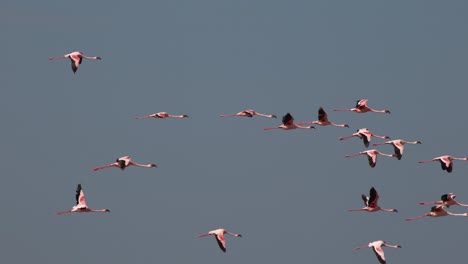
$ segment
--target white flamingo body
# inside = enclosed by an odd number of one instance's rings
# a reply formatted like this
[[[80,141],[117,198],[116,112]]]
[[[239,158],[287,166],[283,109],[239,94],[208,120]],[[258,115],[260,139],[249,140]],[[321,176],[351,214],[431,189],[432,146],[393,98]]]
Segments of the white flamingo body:
[[[272,127],[264,128],[264,130],[280,129],[284,130],[303,129],[315,129],[315,127],[313,126],[305,126],[307,127],[296,125],[294,122],[294,117],[289,113],[288,113],[282,117],[282,125],[276,127]]]
[[[379,151],[375,149],[373,149],[364,151],[354,154],[347,155],[344,157],[352,157],[360,155],[366,155],[368,159],[369,165],[372,169],[373,168],[376,166],[377,159],[377,155],[380,155],[388,157],[396,157],[396,155],[392,154],[386,154]]]
[[[433,206],[431,207],[431,211],[423,215],[405,219],[406,221],[410,221],[426,217],[434,217],[453,216],[468,216],[468,213],[463,213],[459,214],[455,213],[452,213],[446,210],[445,209],[443,204],[435,206]]]
[[[385,113],[390,114],[390,111],[388,110],[378,110],[371,108],[368,106],[367,105],[367,99],[356,100],[356,105],[354,108],[348,109],[334,109],[334,111],[355,112],[358,113],[374,112],[375,113]]]
[[[159,112],[157,113],[151,114],[146,116],[136,117],[133,118],[136,119],[153,118],[159,119],[172,118],[180,118],[180,119],[184,118],[188,118],[188,115],[185,114],[181,115],[173,115],[169,114],[166,112]]]
[[[453,205],[456,205],[464,207],[468,207],[468,204],[462,204],[455,200],[456,196],[454,193],[446,193],[448,194],[444,194],[441,196],[441,200],[437,201],[429,202],[420,202],[419,204],[423,205],[430,204],[442,205],[447,207],[448,208]]]
[[[128,167],[131,166],[136,166],[140,167],[149,168],[157,167],[157,165],[155,164],[140,164],[133,161],[132,160],[130,156],[124,156],[117,159],[116,158],[116,162],[100,167],[96,167],[92,170],[96,171],[99,170],[106,168],[113,167],[117,167],[123,170]]]
[[[327,126],[329,125],[339,127],[344,127],[349,128],[349,125],[345,124],[336,124],[332,122],[328,119],[328,116],[324,109],[321,106],[318,111],[318,120],[310,122],[298,122],[299,125],[306,124],[313,124],[323,126]]]
[[[91,56],[85,56],[82,52],[76,51],[75,51],[68,54],[66,54],[62,56],[52,57],[48,59],[50,60],[54,60],[58,59],[69,58],[71,62],[71,65],[73,73],[76,73],[77,70],[82,61],[82,59],[95,60],[101,60],[101,57],[97,56],[89,57]]]
[[[377,258],[381,264],[386,264],[386,261],[384,252],[382,248],[382,247],[401,248],[401,246],[399,245],[391,245],[387,244],[383,241],[381,240],[376,241],[372,242],[365,246],[359,246],[354,248],[357,250],[358,250],[362,248],[372,248]]]
[[[269,118],[277,118],[277,116],[276,115],[268,114],[263,114],[255,111],[251,109],[246,109],[248,110],[244,110],[235,114],[223,114],[219,116],[222,117],[228,117],[235,116],[244,117],[248,117],[259,116]]]
[[[419,163],[423,163],[430,162],[439,161],[443,170],[448,171],[446,172],[451,173],[453,169],[453,160],[457,160],[468,161],[468,157],[463,158],[459,158],[448,155],[443,155],[445,156],[436,157],[431,160],[427,160],[419,161]]]
[[[71,210],[56,212],[57,215],[60,215],[68,213],[72,213],[77,212],[77,213],[90,212],[110,212],[110,210],[108,209],[101,209],[97,210],[89,208],[86,203],[84,192],[83,192],[81,184],[78,184],[76,191],[76,195],[75,196],[76,202],[75,206],[73,206]]]
[[[229,232],[227,230],[223,229],[218,229],[210,231],[206,234],[198,235],[197,238],[203,237],[211,235],[215,236],[215,238],[220,248],[223,252],[226,252],[226,243],[225,239],[224,234],[228,234],[237,237],[242,237],[242,235]]]
[[[362,139],[365,146],[365,147],[369,147],[370,142],[372,137],[383,139],[390,139],[390,137],[386,136],[380,136],[373,133],[368,129],[366,128],[360,128],[362,129],[358,129],[357,132],[349,136],[340,137],[339,140],[345,140],[350,138],[355,137]]]
[[[383,143],[377,143],[373,144],[373,146],[377,146],[386,144],[391,145],[392,145],[394,149],[394,153],[399,161],[402,157],[404,149],[404,145],[407,144],[422,144],[422,142],[420,141],[407,141],[400,139],[397,139],[393,140],[387,141]]]
[[[379,211],[392,212],[398,212],[398,210],[394,209],[389,209],[381,208],[378,204],[379,196],[375,188],[371,187],[369,196],[364,195],[366,194],[361,194],[361,197],[364,202],[365,206],[365,207],[357,209],[350,209],[347,211],[360,211],[375,212]]]

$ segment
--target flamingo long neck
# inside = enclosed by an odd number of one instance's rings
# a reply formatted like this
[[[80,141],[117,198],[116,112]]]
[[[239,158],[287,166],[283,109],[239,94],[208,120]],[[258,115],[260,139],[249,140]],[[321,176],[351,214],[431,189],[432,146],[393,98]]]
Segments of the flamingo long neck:
[[[108,212],[108,210],[106,209],[90,209],[91,212]]]
[[[387,209],[381,208],[380,210],[388,212],[398,212],[394,209]]]
[[[393,245],[383,244],[382,246],[393,248],[398,248],[398,246],[397,245]]]
[[[148,168],[152,167],[152,164],[141,164],[133,162],[130,164],[135,166]]]
[[[330,122],[329,121],[330,125],[337,127],[346,127],[346,124],[337,124]]]
[[[83,55],[81,57],[86,59],[93,60],[97,60],[97,57],[95,56],[92,57]]]
[[[174,118],[185,118],[185,116],[183,115],[170,115],[167,117]]]

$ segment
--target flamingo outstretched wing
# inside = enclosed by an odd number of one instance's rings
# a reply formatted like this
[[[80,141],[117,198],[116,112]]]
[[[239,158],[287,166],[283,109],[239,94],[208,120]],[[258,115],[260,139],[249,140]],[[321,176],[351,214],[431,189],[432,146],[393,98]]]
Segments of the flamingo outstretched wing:
[[[220,248],[223,252],[226,252],[226,242],[223,234],[219,234],[215,235],[216,240]]]
[[[78,184],[76,191],[76,197],[75,195],[76,201],[76,205],[82,207],[82,206],[86,207],[85,195],[84,194],[81,184]]]

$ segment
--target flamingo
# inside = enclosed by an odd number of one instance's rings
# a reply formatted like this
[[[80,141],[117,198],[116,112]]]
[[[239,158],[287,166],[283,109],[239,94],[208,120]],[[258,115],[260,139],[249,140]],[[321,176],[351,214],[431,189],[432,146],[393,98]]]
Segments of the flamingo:
[[[373,146],[377,146],[386,144],[390,144],[393,145],[394,149],[394,152],[398,160],[401,160],[403,153],[405,143],[406,144],[422,144],[422,142],[420,141],[407,141],[400,139],[394,139],[396,140],[387,141],[383,143],[374,143]]]
[[[444,194],[441,196],[441,200],[432,202],[419,202],[420,205],[432,204],[443,205],[447,207],[448,208],[452,205],[456,205],[466,207],[468,207],[468,204],[464,204],[460,203],[455,200],[456,196],[454,193],[446,193],[448,194]]]
[[[275,115],[262,114],[255,111],[251,109],[247,109],[249,110],[244,110],[235,114],[224,114],[219,116],[222,117],[229,117],[233,116],[248,117],[259,116],[269,118],[277,118],[277,116]]]
[[[132,165],[135,166],[148,168],[157,167],[157,165],[155,164],[140,164],[132,161],[130,156],[126,156],[116,159],[116,162],[100,167],[96,167],[92,169],[95,171],[100,170],[106,168],[113,167],[117,167],[123,170],[127,167]]]
[[[386,136],[381,136],[373,134],[373,133],[366,128],[360,128],[362,129],[358,129],[357,132],[349,136],[340,137],[339,140],[345,140],[353,137],[357,137],[363,140],[365,147],[369,147],[369,144],[371,140],[371,137],[374,137],[384,139],[390,139],[390,137]]]
[[[220,248],[223,252],[226,252],[226,242],[224,236],[224,234],[228,234],[237,237],[242,237],[242,235],[229,232],[227,230],[223,229],[218,229],[210,231],[206,234],[198,235],[197,238],[203,237],[211,235],[214,235],[218,244]]]
[[[394,154],[388,154],[382,153],[377,150],[373,149],[369,150],[368,150],[360,152],[355,154],[345,155],[345,157],[352,157],[360,155],[367,155],[370,167],[373,168],[376,166],[377,159],[377,155],[381,155],[389,157],[396,157],[396,155]]]
[[[76,191],[76,197],[75,195],[76,201],[76,205],[70,210],[58,212],[56,212],[56,215],[60,215],[68,213],[77,212],[77,213],[88,212],[110,212],[110,210],[108,209],[98,209],[100,210],[90,209],[86,204],[85,197],[81,184],[78,184]]]
[[[188,115],[185,114],[181,115],[171,115],[166,112],[160,112],[152,114],[146,116],[136,117],[134,117],[134,119],[138,119],[153,118],[165,119],[166,118],[188,118]]]
[[[350,209],[347,211],[360,211],[375,212],[379,211],[394,212],[398,212],[398,210],[394,209],[387,209],[381,208],[378,204],[379,195],[374,187],[371,187],[370,191],[370,195],[368,198],[365,194],[361,194],[361,197],[364,202],[365,206],[364,208],[356,209]]]
[[[313,126],[309,126],[303,127],[305,126],[299,126],[295,124],[294,125],[294,120],[293,116],[289,113],[288,113],[282,117],[282,125],[275,127],[264,128],[264,130],[281,129],[285,130],[298,129],[315,129],[315,127]]]
[[[382,248],[382,247],[401,248],[401,246],[399,245],[390,245],[385,242],[381,240],[376,241],[372,242],[365,246],[359,246],[354,248],[357,250],[364,248],[372,248],[377,258],[381,264],[386,264],[386,262],[383,249]]]
[[[436,217],[449,216],[447,215],[454,216],[468,216],[468,213],[466,213],[458,214],[449,212],[444,209],[444,205],[442,203],[441,205],[433,206],[431,207],[431,211],[420,216],[409,218],[404,219],[407,221],[409,221],[414,220],[426,217]]]
[[[338,127],[344,127],[349,128],[349,125],[345,124],[336,124],[328,120],[328,118],[327,114],[323,108],[321,106],[318,111],[318,119],[317,121],[307,122],[298,122],[299,125],[304,124],[316,124],[321,126],[325,126],[330,125]]]
[[[374,113],[386,113],[390,114],[390,111],[388,110],[376,110],[371,108],[367,106],[367,103],[368,99],[362,99],[356,101],[356,105],[354,108],[348,109],[334,109],[334,111],[357,112],[356,113],[376,112]]]
[[[446,170],[449,173],[451,173],[453,169],[453,160],[459,160],[468,161],[468,157],[462,158],[458,158],[448,155],[443,155],[445,156],[436,157],[431,160],[426,160],[420,161],[417,163],[422,163],[438,161],[440,162],[442,169],[442,170]]]
[[[82,52],[76,51],[75,51],[68,54],[66,54],[62,56],[58,56],[49,58],[49,60],[54,60],[58,59],[69,58],[71,61],[71,65],[73,73],[76,73],[77,70],[82,61],[83,57],[84,59],[93,60],[101,60],[101,57],[97,56],[91,57],[85,56]]]

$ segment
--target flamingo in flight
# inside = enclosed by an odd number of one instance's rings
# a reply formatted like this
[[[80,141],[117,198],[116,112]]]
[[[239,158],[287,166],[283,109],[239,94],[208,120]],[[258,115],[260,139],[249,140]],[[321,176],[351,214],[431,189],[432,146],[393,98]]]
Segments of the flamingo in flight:
[[[82,61],[83,57],[84,59],[93,60],[101,60],[101,57],[97,56],[92,57],[86,56],[81,52],[77,51],[75,51],[68,54],[62,55],[64,56],[58,56],[49,58],[49,60],[54,60],[58,59],[69,58],[71,62],[71,65],[73,73],[76,73],[77,70]]]
[[[456,205],[466,207],[468,207],[468,204],[464,204],[460,203],[455,200],[456,196],[454,193],[446,193],[448,194],[444,194],[441,196],[441,200],[437,201],[429,202],[419,202],[420,205],[432,204],[443,205],[447,207],[448,208],[452,205]]]
[[[468,213],[457,214],[455,213],[448,212],[448,211],[444,209],[444,205],[442,203],[441,205],[433,206],[431,207],[431,211],[420,216],[409,218],[404,219],[407,221],[410,221],[426,217],[436,217],[449,216],[447,215],[454,216],[468,216]]]
[[[132,161],[131,157],[129,156],[126,156],[116,159],[116,162],[100,167],[96,167],[92,169],[95,171],[100,170],[106,168],[113,167],[117,167],[123,170],[129,166],[135,166],[148,168],[157,167],[157,165],[155,164],[140,164]]]
[[[376,165],[377,159],[377,155],[380,155],[390,157],[396,157],[396,155],[394,154],[386,154],[374,149],[370,149],[372,150],[368,150],[360,152],[355,154],[345,155],[345,157],[352,157],[360,155],[366,155],[368,158],[369,164],[371,168],[374,168]]]
[[[417,163],[422,163],[438,161],[440,162],[442,169],[442,170],[446,170],[449,173],[451,173],[453,169],[453,160],[457,160],[468,161],[468,157],[463,158],[459,158],[448,155],[443,155],[445,156],[436,157],[431,160],[426,160],[420,161]]]
[[[386,144],[390,144],[393,145],[394,151],[395,154],[398,160],[401,160],[403,153],[405,143],[406,144],[422,144],[422,142],[420,141],[407,141],[400,139],[397,139],[393,140],[387,141],[383,143],[374,143],[373,146],[377,146]]]
[[[223,252],[226,252],[226,242],[224,236],[224,234],[228,234],[237,237],[242,237],[242,235],[229,232],[227,230],[223,229],[218,229],[210,231],[206,234],[198,235],[197,238],[203,237],[211,235],[214,235],[217,242],[220,248]]]
[[[387,209],[381,208],[378,204],[379,195],[374,187],[371,187],[370,191],[370,195],[368,198],[365,194],[361,194],[361,197],[364,202],[365,206],[365,207],[357,209],[350,209],[347,211],[360,211],[375,212],[379,211],[394,212],[398,212],[398,210],[394,209]]]
[[[181,115],[173,115],[169,114],[166,112],[159,112],[157,113],[151,114],[146,116],[136,117],[134,117],[134,119],[138,119],[153,118],[165,119],[166,118],[188,118],[188,115],[185,114]]]
[[[70,210],[58,212],[56,212],[56,215],[60,215],[68,213],[77,212],[77,213],[90,212],[110,212],[110,210],[108,209],[101,209],[97,210],[89,208],[86,204],[84,192],[83,192],[81,184],[78,184],[76,191],[76,197],[75,195],[76,201],[76,205]]]
[[[313,126],[301,126],[294,124],[294,120],[293,116],[289,113],[288,113],[282,117],[282,125],[276,127],[272,127],[264,128],[264,130],[280,129],[284,130],[301,129],[315,129],[315,127]]]
[[[357,132],[349,136],[340,137],[339,140],[345,140],[353,137],[357,137],[363,140],[365,147],[369,147],[370,141],[371,141],[371,137],[374,137],[382,139],[390,139],[390,137],[386,136],[381,136],[373,134],[371,131],[366,128],[360,128],[362,129],[358,129]]]
[[[368,99],[362,99],[356,101],[356,105],[354,108],[348,109],[334,109],[334,111],[357,112],[356,113],[376,112],[374,113],[386,113],[390,114],[390,111],[388,110],[376,110],[371,108],[367,106],[367,103]]]
[[[317,121],[307,122],[298,122],[299,125],[304,124],[314,124],[322,126],[326,126],[330,125],[338,127],[344,127],[349,128],[349,125],[345,124],[336,124],[328,120],[328,118],[327,114],[323,108],[321,106],[318,111],[318,119]]]
[[[357,250],[364,248],[372,248],[377,258],[381,264],[386,264],[385,256],[382,247],[401,248],[401,246],[399,245],[390,245],[385,242],[381,240],[376,241],[372,242],[365,246],[359,246],[354,248]]]
[[[246,110],[239,112],[235,114],[224,114],[219,116],[222,117],[229,117],[233,116],[248,117],[259,116],[269,118],[277,118],[277,116],[275,115],[262,114],[255,111],[251,109],[247,109],[249,110]]]

